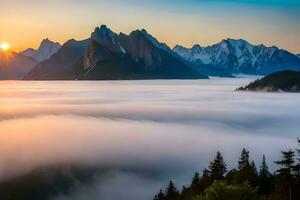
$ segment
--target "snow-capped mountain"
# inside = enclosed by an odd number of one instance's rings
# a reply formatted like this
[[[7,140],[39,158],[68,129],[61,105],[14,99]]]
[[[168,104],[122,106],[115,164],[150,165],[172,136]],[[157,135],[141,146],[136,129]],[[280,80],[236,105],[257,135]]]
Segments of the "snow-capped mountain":
[[[23,55],[28,57],[32,57],[38,61],[43,61],[48,59],[59,50],[61,46],[59,43],[50,41],[48,38],[42,41],[38,49],[37,50],[30,48],[20,53]]]
[[[285,70],[287,69],[300,71],[300,58],[295,55],[274,46],[270,47],[267,47],[263,45],[253,45],[244,40],[240,39],[237,40],[233,39],[228,39],[216,44],[211,46],[205,47],[201,47],[200,45],[196,45],[189,49],[178,45],[172,50],[183,58],[183,59],[192,64],[196,67],[210,66],[212,68],[216,68],[224,70],[231,73],[263,74],[268,74],[277,71]]]

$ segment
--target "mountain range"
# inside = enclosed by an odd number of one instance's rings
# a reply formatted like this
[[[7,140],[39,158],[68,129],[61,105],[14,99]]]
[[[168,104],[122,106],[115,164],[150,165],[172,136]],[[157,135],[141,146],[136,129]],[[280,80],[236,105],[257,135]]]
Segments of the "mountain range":
[[[159,42],[144,30],[136,30],[127,35],[123,33],[117,34],[104,25],[100,27],[96,28],[89,39],[82,41],[71,40],[64,44],[51,58],[40,63],[29,73],[25,77],[25,79],[34,80],[76,79],[87,80],[119,80],[124,79],[128,80],[133,79],[194,79],[209,78],[195,70],[187,64],[166,45]]]
[[[174,51],[195,68],[200,70],[209,68],[210,70],[214,69],[216,73],[212,75],[217,75],[218,71],[232,74],[237,73],[266,75],[277,71],[288,70],[293,70],[300,71],[300,58],[297,56],[287,51],[274,46],[271,47],[267,47],[263,45],[253,45],[246,41],[241,39],[226,39],[214,45],[206,47],[202,47],[199,45],[195,45],[191,48],[186,48],[178,45],[174,47]]]
[[[27,80],[104,80],[137,79],[196,79],[207,78],[211,76],[234,77],[232,75],[241,73],[266,75],[276,71],[289,70],[300,71],[300,57],[287,51],[274,46],[270,47],[263,45],[253,45],[246,41],[241,39],[227,39],[208,47],[201,47],[199,44],[189,48],[177,45],[172,49],[167,45],[160,42],[145,30],[136,30],[127,35],[123,33],[117,34],[104,25],[95,29],[90,38],[80,41],[72,39],[61,45],[48,39],[43,40],[37,50],[31,48],[19,53],[11,53],[12,60],[4,62],[5,56],[0,56],[0,78],[5,79],[18,79],[23,78]]]

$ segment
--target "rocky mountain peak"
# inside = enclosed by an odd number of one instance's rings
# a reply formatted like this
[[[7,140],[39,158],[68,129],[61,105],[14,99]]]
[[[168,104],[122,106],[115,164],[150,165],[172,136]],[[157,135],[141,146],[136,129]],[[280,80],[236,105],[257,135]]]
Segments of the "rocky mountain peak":
[[[100,38],[102,39],[106,38],[110,39],[116,37],[116,34],[109,29],[106,25],[102,25],[99,27],[97,27],[92,35],[92,39],[94,36],[94,39]]]
[[[199,44],[195,44],[192,48],[193,49],[202,49],[202,48]]]
[[[51,53],[55,52],[56,54],[57,50],[62,46],[57,42],[54,42],[50,40],[47,38],[45,39],[43,39],[38,49],[38,51],[47,51]]]
[[[43,39],[39,46],[40,47],[36,50],[32,48],[27,49],[24,51],[19,54],[21,54],[28,57],[31,57],[38,61],[43,61],[48,59],[59,50],[61,46],[58,42],[54,42],[46,38],[47,39]]]

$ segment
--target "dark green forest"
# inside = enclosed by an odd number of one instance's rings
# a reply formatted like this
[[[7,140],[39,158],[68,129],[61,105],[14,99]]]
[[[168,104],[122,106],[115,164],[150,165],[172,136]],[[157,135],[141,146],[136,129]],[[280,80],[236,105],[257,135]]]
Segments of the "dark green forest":
[[[281,71],[273,73],[261,79],[259,79],[255,81],[244,87],[242,87],[236,90],[245,91],[259,91],[276,92],[280,91],[289,92],[300,92],[300,72],[288,70],[284,70],[286,71]]]
[[[161,190],[155,195],[154,200],[300,200],[300,149],[291,149],[281,152],[281,160],[275,161],[273,162],[277,165],[277,169],[274,173],[270,173],[267,163],[265,155],[262,156],[262,161],[257,169],[255,162],[250,160],[250,152],[244,148],[241,153],[240,157],[237,164],[237,168],[229,170],[221,152],[218,151],[213,159],[209,164],[208,168],[203,170],[202,174],[196,173],[188,186],[184,186],[180,189],[176,188],[174,182],[170,181],[169,184],[165,190]],[[298,143],[300,146],[300,141],[298,138]]]

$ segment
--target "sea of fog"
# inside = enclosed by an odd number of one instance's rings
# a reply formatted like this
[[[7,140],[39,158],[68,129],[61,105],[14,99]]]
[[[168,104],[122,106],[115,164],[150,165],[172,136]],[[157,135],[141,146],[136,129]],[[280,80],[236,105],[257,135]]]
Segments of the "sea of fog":
[[[264,153],[272,170],[276,169],[273,162],[279,158],[281,150],[297,147],[296,138],[300,136],[300,94],[282,93],[235,92],[236,88],[245,85],[256,78],[252,77],[230,79],[213,78],[209,80],[175,80],[125,81],[44,82],[0,81],[0,181],[25,174],[38,167],[66,163],[74,163],[84,165],[98,165],[112,170],[100,175],[90,187],[80,186],[69,196],[58,196],[56,200],[81,200],[94,197],[103,200],[143,200],[152,199],[153,195],[171,179],[179,186],[188,182],[195,172],[207,167],[209,161],[219,149],[223,153],[229,168],[236,167],[241,148],[245,147],[250,150],[252,159],[259,165]]]

